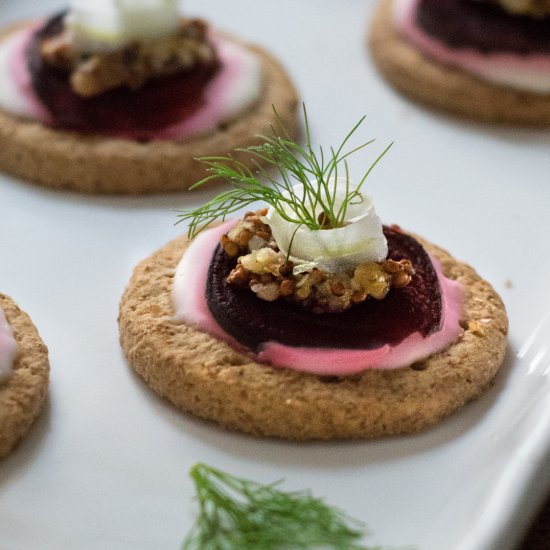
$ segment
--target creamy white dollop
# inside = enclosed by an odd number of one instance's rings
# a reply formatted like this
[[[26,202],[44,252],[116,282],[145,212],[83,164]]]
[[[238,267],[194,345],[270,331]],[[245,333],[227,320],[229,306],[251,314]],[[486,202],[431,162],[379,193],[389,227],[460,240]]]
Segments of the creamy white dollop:
[[[453,48],[426,33],[416,22],[416,12],[420,0],[394,0],[394,20],[396,27],[403,36],[424,54],[443,64],[453,66],[463,70],[491,83],[537,94],[550,94],[550,54],[535,54],[521,55],[507,52],[484,54],[472,48]]]
[[[17,345],[11,328],[6,318],[4,311],[0,307],[0,384],[6,382],[11,376],[13,372],[13,364],[17,355]]]
[[[71,40],[77,49],[84,52],[95,52],[112,51],[134,40],[149,41],[162,38],[174,33],[177,29],[180,17],[177,0],[73,0],[69,11],[65,19],[65,25],[70,35]]]
[[[275,209],[271,207],[264,219],[271,229],[274,238],[281,252],[288,254],[290,249],[290,258],[296,265],[297,272],[317,268],[327,272],[341,271],[364,262],[377,262],[385,259],[388,252],[387,242],[383,233],[381,220],[376,214],[372,198],[367,195],[361,194],[350,202],[347,208],[343,226],[333,229],[314,230],[288,221]],[[331,182],[330,189],[335,184],[336,190],[334,197],[334,211],[338,211],[346,198],[346,178],[339,178]],[[303,183],[292,186],[292,194],[295,201],[302,202],[307,206],[308,200],[305,196]],[[296,217],[290,207],[284,203],[281,208],[289,217]],[[320,204],[314,209],[316,218],[324,212]],[[290,192],[285,192],[285,196],[290,197]]]

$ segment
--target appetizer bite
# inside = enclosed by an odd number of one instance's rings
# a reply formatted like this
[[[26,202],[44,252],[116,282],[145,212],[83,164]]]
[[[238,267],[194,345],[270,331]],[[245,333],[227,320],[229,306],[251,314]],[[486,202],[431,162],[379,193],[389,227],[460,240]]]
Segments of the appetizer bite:
[[[375,212],[372,198],[364,193],[366,179],[385,152],[353,183],[346,158],[361,147],[345,150],[359,123],[337,148],[313,151],[306,117],[307,146],[301,147],[285,135],[275,134],[262,145],[248,149],[249,154],[278,169],[276,177],[261,169],[254,172],[232,157],[204,160],[212,173],[197,185],[205,184],[209,178],[224,177],[233,187],[198,209],[182,212],[181,219],[189,222],[189,234],[171,242],[138,265],[121,300],[119,318],[121,344],[131,367],[157,392],[182,409],[225,426],[258,435],[295,439],[363,438],[418,431],[432,425],[477,396],[491,383],[505,355],[507,319],[503,303],[490,285],[471,268],[438,247],[393,225],[383,225]],[[210,223],[261,200],[265,205],[238,218],[211,227]]]
[[[154,193],[185,189],[204,175],[204,170],[194,157],[226,154],[230,151],[257,143],[256,135],[266,131],[274,122],[272,104],[293,133],[296,129],[296,92],[284,70],[268,53],[211,28],[204,20],[180,17],[177,0],[74,0],[69,10],[42,21],[17,24],[0,32],[0,168],[13,175],[49,186],[91,193]]]
[[[550,126],[550,2],[530,0],[382,0],[373,20],[370,38],[371,52],[379,69],[392,85],[415,100],[464,117],[486,121],[538,126]]]
[[[29,430],[43,407],[47,393],[49,374],[48,352],[29,316],[20,310],[12,299],[0,292],[0,459],[10,453],[21,439]]]

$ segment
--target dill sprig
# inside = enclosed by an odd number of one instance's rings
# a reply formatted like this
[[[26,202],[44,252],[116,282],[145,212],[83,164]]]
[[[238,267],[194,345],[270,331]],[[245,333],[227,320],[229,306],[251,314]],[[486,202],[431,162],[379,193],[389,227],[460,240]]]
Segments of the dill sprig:
[[[183,544],[183,550],[283,550],[326,548],[341,550],[369,550],[357,543],[362,536],[363,524],[346,516],[341,510],[327,505],[320,499],[313,497],[309,491],[283,492],[277,488],[280,482],[265,485],[233,476],[201,462],[192,467],[190,474],[195,484],[200,512],[195,525]]]
[[[310,127],[305,104],[303,110],[305,125],[306,143],[305,147],[298,144],[289,135],[274,108],[278,127],[271,127],[272,136],[257,136],[264,140],[263,144],[235,150],[240,155],[246,155],[252,158],[253,169],[231,154],[224,157],[203,157],[196,159],[207,166],[208,176],[193,185],[191,189],[199,187],[214,179],[228,182],[231,187],[200,207],[192,210],[180,211],[178,222],[189,221],[188,235],[192,237],[217,219],[225,220],[229,215],[257,201],[261,201],[272,207],[288,222],[314,230],[340,227],[346,219],[347,210],[350,205],[362,202],[361,188],[369,175],[392,145],[387,146],[368,168],[355,187],[350,184],[349,170],[347,158],[375,141],[371,140],[346,151],[349,141],[364,121],[363,116],[348,133],[337,148],[331,147],[328,154],[320,146],[317,152],[312,148]],[[336,201],[337,183],[338,178],[345,178],[345,195],[342,201]],[[302,184],[300,191],[294,191],[293,186],[298,183]],[[275,175],[271,175],[271,169],[275,169]]]

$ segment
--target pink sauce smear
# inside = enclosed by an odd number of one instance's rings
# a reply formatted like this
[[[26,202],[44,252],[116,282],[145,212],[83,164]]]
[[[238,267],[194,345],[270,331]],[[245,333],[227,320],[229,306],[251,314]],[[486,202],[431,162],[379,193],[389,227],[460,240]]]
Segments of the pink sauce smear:
[[[45,124],[50,124],[53,122],[50,114],[35,93],[33,89],[31,75],[27,65],[26,54],[27,47],[30,43],[33,33],[40,27],[39,23],[28,28],[24,28],[13,36],[12,51],[10,56],[9,71],[7,78],[11,79],[20,98],[25,100],[29,116]]]
[[[213,132],[221,121],[232,118],[255,101],[260,93],[261,81],[261,66],[257,57],[236,44],[222,39],[214,35],[211,40],[216,46],[221,66],[217,73],[208,84],[204,93],[205,103],[194,115],[164,128],[150,132],[150,139],[159,140],[173,140]],[[26,28],[18,32],[14,40],[10,61],[10,73],[8,77],[12,79],[17,95],[25,100],[28,117],[47,125],[53,123],[51,115],[34,91],[27,62],[26,51],[34,32],[40,25],[36,25],[31,28]],[[135,140],[136,136],[131,130],[111,134],[117,137]]]
[[[387,345],[374,350],[291,347],[275,342],[266,342],[259,354],[253,354],[228,334],[223,329],[212,316],[207,305],[205,293],[205,285],[211,258],[222,234],[227,232],[235,222],[229,221],[221,225],[203,232],[196,237],[188,248],[176,270],[172,294],[176,321],[190,324],[225,342],[238,351],[249,355],[253,360],[291,369],[323,375],[352,375],[368,369],[393,369],[408,366],[415,362],[420,361],[446,348],[458,340],[463,332],[459,324],[462,312],[463,290],[460,284],[445,277],[437,260],[431,258],[439,279],[443,304],[443,321],[441,330],[425,338],[419,333],[413,333],[396,346]]]
[[[518,55],[511,53],[497,53],[483,54],[474,49],[460,48],[452,48],[429,35],[416,24],[416,12],[420,0],[396,0],[394,9],[396,26],[403,35],[421,51],[443,64],[456,66],[486,79],[515,87],[543,93],[550,91],[550,56],[542,54]]]

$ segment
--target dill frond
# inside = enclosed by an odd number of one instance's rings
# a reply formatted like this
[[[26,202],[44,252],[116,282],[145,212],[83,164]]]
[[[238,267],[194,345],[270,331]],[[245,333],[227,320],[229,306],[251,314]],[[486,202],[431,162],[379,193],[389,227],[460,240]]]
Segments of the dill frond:
[[[183,550],[292,550],[320,548],[342,550],[370,550],[357,542],[363,537],[363,524],[346,516],[341,510],[327,505],[320,499],[313,497],[309,491],[284,492],[278,489],[279,482],[267,485],[236,477],[202,463],[198,463],[191,469],[190,474],[196,487],[199,510],[199,518],[183,544]]]
[[[357,185],[350,186],[348,157],[375,142],[371,140],[349,150],[344,150],[352,137],[363,123],[366,117],[361,118],[347,134],[337,148],[330,147],[330,154],[326,154],[321,146],[316,152],[312,146],[309,120],[304,104],[303,111],[305,125],[306,143],[302,146],[291,139],[274,108],[278,128],[272,127],[270,136],[259,136],[265,143],[235,151],[252,157],[253,170],[231,155],[219,157],[203,157],[196,159],[206,165],[209,175],[193,185],[192,190],[212,180],[224,180],[232,188],[221,193],[205,204],[195,209],[179,211],[178,222],[189,222],[188,234],[191,238],[217,219],[225,220],[229,215],[259,200],[274,208],[286,221],[315,230],[330,227],[340,227],[345,220],[348,206],[362,201],[361,189],[369,175],[393,144],[388,145],[369,166]],[[345,178],[345,196],[339,207],[336,207],[337,177]],[[301,191],[296,193],[294,186],[302,183]],[[319,211],[323,214],[323,225],[319,221]]]

